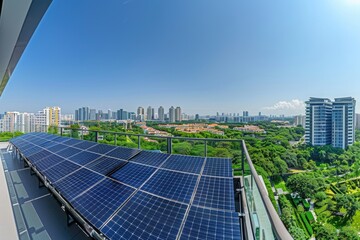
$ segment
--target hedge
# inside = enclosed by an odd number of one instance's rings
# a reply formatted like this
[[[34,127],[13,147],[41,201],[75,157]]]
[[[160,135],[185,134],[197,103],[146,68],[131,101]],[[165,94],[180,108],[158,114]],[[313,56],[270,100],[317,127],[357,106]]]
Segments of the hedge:
[[[306,218],[305,213],[300,213],[300,216],[302,220],[305,225],[306,229],[311,237],[312,233],[313,235],[313,230],[310,224]]]
[[[306,200],[302,199],[302,203],[306,211],[307,209],[307,212],[310,208],[310,205]]]
[[[313,215],[310,211],[306,211],[305,214],[305,215],[307,219],[310,223],[313,223],[315,219],[314,219]]]

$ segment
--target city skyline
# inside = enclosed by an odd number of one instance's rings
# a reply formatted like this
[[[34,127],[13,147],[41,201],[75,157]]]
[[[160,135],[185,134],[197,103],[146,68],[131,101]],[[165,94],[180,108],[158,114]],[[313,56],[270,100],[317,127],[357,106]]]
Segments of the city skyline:
[[[110,1],[100,6],[97,1],[86,1],[72,2],[64,0],[53,3],[25,52],[3,94],[0,104],[0,111],[15,109],[34,111],[42,106],[45,99],[51,105],[61,105],[65,112],[71,112],[75,101],[79,105],[90,105],[98,109],[115,108],[124,101],[129,109],[134,109],[146,99],[149,106],[161,105],[165,98],[184,107],[189,114],[218,112],[232,112],[236,109],[269,114],[298,114],[304,111],[304,102],[310,96],[347,96],[360,97],[358,92],[360,75],[358,67],[360,60],[360,5],[353,1],[311,1],[271,3],[264,1],[255,1],[243,3],[236,1],[217,2],[199,1],[144,2],[140,1]],[[69,17],[63,19],[63,12],[69,12]],[[253,12],[258,13],[255,21]]]

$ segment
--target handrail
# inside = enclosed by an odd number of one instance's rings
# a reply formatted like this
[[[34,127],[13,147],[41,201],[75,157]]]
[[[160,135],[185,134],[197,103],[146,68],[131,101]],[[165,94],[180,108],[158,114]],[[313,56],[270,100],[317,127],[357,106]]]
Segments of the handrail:
[[[242,140],[242,147],[245,154],[245,157],[250,168],[251,173],[254,179],[260,193],[260,195],[264,204],[273,228],[273,231],[277,239],[284,240],[291,240],[293,239],[284,225],[276,211],[274,207],[267,194],[267,192],[264,186],[259,177],[250,157],[244,140]]]

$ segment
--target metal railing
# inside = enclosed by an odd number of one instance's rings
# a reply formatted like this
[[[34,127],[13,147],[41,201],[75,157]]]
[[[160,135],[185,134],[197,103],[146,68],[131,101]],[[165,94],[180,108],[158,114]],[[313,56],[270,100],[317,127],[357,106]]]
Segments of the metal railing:
[[[83,140],[86,135],[89,140],[89,134],[92,138],[92,141],[98,142],[101,137],[107,134],[114,135],[114,142],[117,146],[117,137],[120,136],[132,137],[137,139],[137,147],[141,150],[141,142],[142,138],[152,138],[161,139],[166,142],[166,153],[173,154],[173,140],[188,141],[196,141],[204,143],[204,156],[208,157],[208,144],[211,142],[231,142],[238,146],[242,154],[241,159],[241,168],[233,170],[241,172],[240,188],[238,191],[240,202],[240,211],[239,215],[244,225],[242,229],[245,234],[245,239],[254,239],[258,240],[263,239],[269,240],[274,239],[285,240],[289,240],[293,239],[282,222],[271,201],[268,195],[267,189],[261,176],[259,176],[253,164],[247,149],[245,141],[240,139],[206,138],[192,138],[172,136],[161,136],[142,134],[96,130],[91,130],[79,128],[63,127],[57,127],[57,131],[49,132],[47,127],[41,127],[40,129],[50,133],[57,134],[61,136],[74,136]]]

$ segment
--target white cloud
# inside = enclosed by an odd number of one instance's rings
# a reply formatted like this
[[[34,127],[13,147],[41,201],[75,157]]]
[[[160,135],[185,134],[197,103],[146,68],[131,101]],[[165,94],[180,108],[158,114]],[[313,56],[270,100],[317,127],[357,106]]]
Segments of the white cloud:
[[[266,107],[263,109],[268,110],[272,110],[274,111],[283,110],[287,112],[289,111],[294,112],[304,112],[305,108],[305,102],[297,99],[294,99],[290,101],[280,101],[276,103],[272,106]]]

